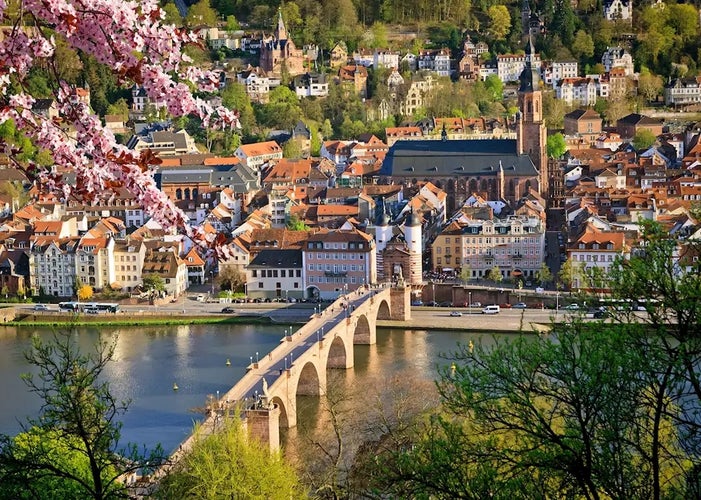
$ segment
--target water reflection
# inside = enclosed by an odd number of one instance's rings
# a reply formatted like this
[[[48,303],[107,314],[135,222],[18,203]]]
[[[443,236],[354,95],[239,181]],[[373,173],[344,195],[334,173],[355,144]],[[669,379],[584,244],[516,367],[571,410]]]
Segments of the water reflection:
[[[262,356],[278,345],[285,326],[235,325],[191,325],[185,326],[115,328],[80,328],[73,333],[81,349],[91,350],[98,339],[109,341],[116,339],[114,362],[107,365],[104,373],[117,399],[131,400],[129,411],[123,418],[123,440],[153,446],[160,442],[166,450],[172,450],[189,434],[194,420],[201,417],[191,409],[203,407],[208,395],[227,392],[244,373],[251,357],[257,352]],[[332,370],[348,390],[361,395],[350,398],[356,402],[353,412],[359,415],[364,413],[359,409],[377,407],[384,391],[398,375],[422,387],[414,393],[435,393],[432,381],[437,377],[437,365],[449,363],[438,355],[454,350],[457,342],[478,341],[479,336],[465,332],[449,332],[378,330],[376,346],[358,345],[354,347],[355,367],[349,370]],[[25,415],[35,415],[39,408],[39,401],[20,380],[20,374],[30,370],[22,354],[29,348],[33,333],[48,339],[53,332],[49,329],[19,329],[6,327],[0,329],[0,400],[0,433],[16,433]],[[319,397],[304,397],[298,402],[302,425],[323,425]],[[286,439],[300,433],[297,429],[283,435]],[[174,382],[180,388],[173,392]]]

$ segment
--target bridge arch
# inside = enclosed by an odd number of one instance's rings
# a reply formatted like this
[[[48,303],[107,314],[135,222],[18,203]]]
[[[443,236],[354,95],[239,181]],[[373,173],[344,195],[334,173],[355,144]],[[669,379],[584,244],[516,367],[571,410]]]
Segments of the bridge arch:
[[[283,400],[280,397],[276,396],[271,399],[271,404],[276,405],[280,409],[279,418],[279,426],[283,428],[288,428],[292,426],[288,416],[287,408]]]
[[[373,320],[372,326],[368,317],[366,314],[360,314],[357,318],[353,335],[353,344],[374,344],[376,336],[375,321]]]
[[[383,299],[380,302],[378,306],[376,319],[381,320],[391,320],[391,310],[388,301]]]
[[[354,363],[353,354],[353,346],[341,336],[335,336],[332,340],[327,352],[326,367],[328,369],[341,368],[343,369],[352,367]]]
[[[313,395],[317,396],[325,392],[325,383],[323,387],[322,385],[325,381],[325,371],[320,372],[316,364],[311,361],[306,361],[299,372],[296,388],[296,395]]]

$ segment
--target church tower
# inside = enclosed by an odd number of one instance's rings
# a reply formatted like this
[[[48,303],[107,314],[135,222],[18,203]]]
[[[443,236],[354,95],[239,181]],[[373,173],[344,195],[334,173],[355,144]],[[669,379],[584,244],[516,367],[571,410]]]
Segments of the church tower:
[[[542,94],[538,69],[533,63],[535,52],[531,36],[529,36],[525,57],[525,66],[519,78],[520,84],[518,91],[518,106],[520,110],[518,123],[517,144],[519,154],[528,154],[539,172],[539,193],[547,199],[548,183],[548,166],[546,150],[547,132],[543,121]]]
[[[279,8],[278,13],[278,22],[274,34],[276,40],[279,41],[288,39],[288,35],[286,27],[284,23],[282,15],[282,12]]]

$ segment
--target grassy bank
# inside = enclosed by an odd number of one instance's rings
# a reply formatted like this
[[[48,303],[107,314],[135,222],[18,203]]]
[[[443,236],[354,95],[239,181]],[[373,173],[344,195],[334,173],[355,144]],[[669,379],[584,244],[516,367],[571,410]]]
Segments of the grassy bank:
[[[118,316],[98,316],[93,319],[92,317],[79,316],[55,318],[40,318],[30,315],[3,324],[7,326],[20,327],[60,327],[83,326],[171,326],[205,324],[253,324],[268,325],[273,323],[268,317],[248,316],[216,316],[210,317],[190,316],[182,317],[164,316],[132,317],[126,318]]]

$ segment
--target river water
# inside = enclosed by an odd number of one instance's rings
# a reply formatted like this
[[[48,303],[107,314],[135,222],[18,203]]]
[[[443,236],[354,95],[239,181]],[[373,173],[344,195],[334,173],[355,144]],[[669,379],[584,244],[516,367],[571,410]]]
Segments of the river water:
[[[116,340],[115,360],[106,367],[105,375],[116,398],[131,400],[128,412],[122,417],[123,427],[122,434],[123,444],[129,442],[152,447],[159,443],[168,451],[172,451],[190,433],[194,421],[203,416],[196,410],[204,405],[208,395],[224,394],[245,372],[246,367],[257,354],[261,357],[278,345],[284,334],[284,326],[238,325],[190,325],[185,326],[110,328],[80,328],[73,334],[82,351],[92,349],[100,337],[108,341]],[[482,335],[465,332],[389,330],[379,328],[376,346],[355,346],[355,367],[348,374],[356,388],[403,373],[410,373],[419,380],[428,381],[436,378],[438,365],[447,363],[440,355],[455,349],[457,343],[477,342],[480,335],[484,342],[492,342]],[[39,398],[29,392],[20,378],[20,374],[32,371],[22,355],[31,346],[31,338],[35,333],[48,340],[53,331],[3,327],[0,334],[0,433],[13,434],[19,432],[27,416],[36,416],[40,406]]]

